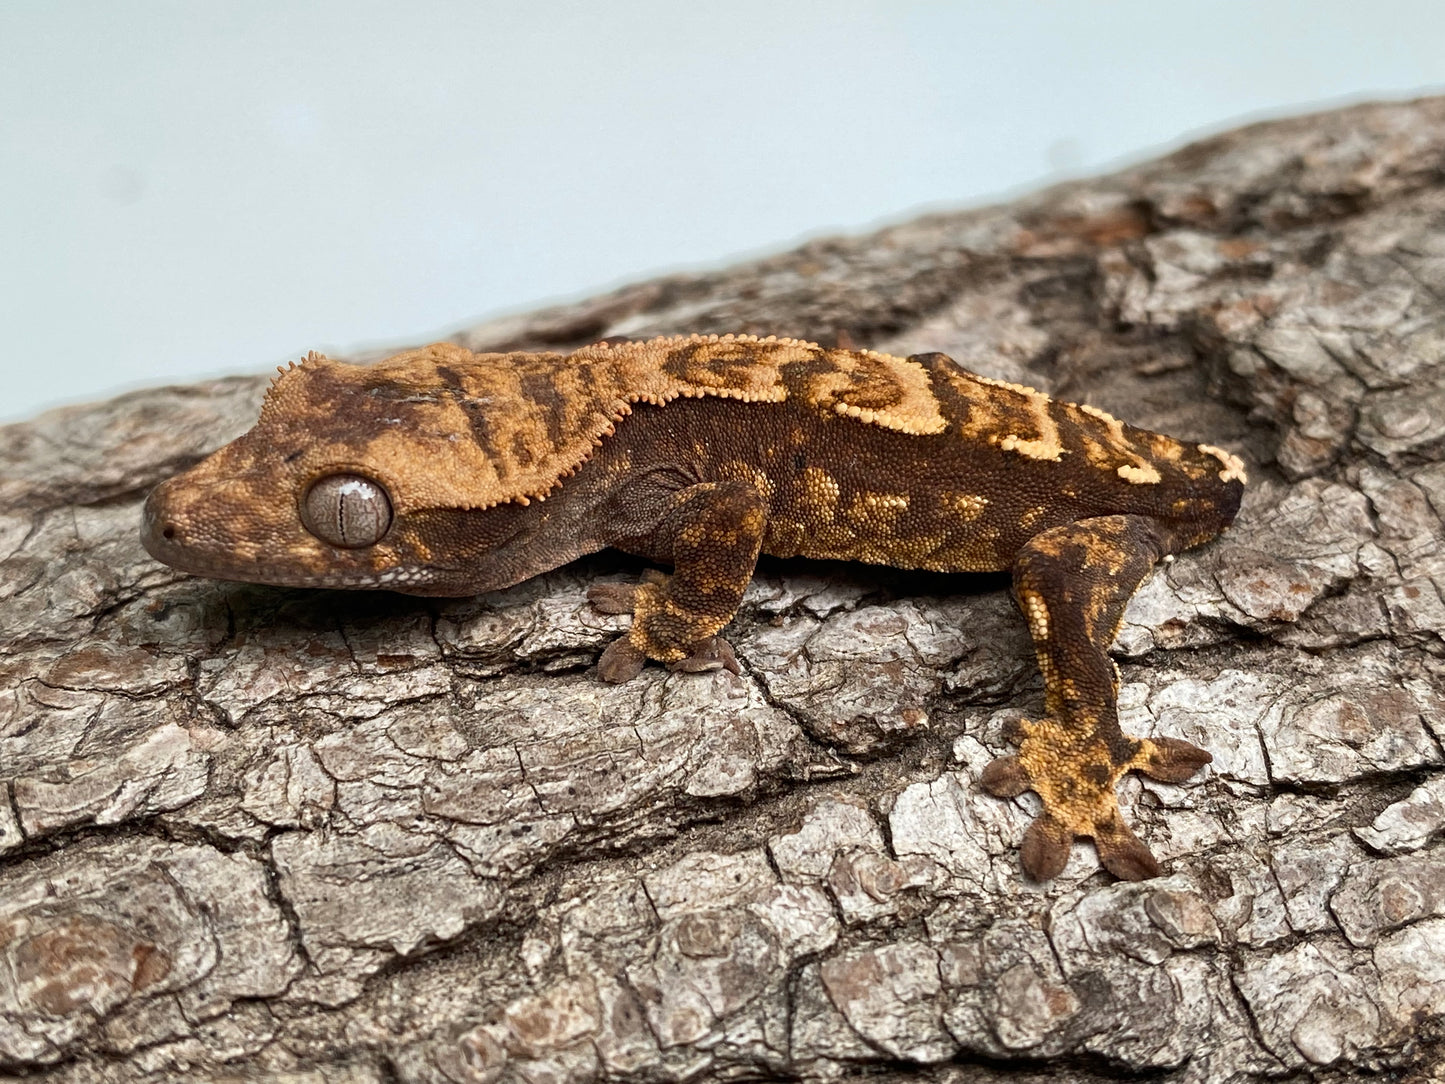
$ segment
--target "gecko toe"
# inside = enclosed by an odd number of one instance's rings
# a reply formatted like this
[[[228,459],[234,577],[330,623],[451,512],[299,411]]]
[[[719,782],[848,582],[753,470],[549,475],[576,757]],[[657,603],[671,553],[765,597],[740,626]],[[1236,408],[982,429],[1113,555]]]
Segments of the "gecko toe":
[[[645,662],[645,655],[632,645],[627,636],[622,636],[612,642],[604,651],[599,660],[598,669],[599,677],[606,682],[617,684],[626,682],[636,677],[641,671]]]
[[[634,611],[638,586],[629,584],[603,583],[590,586],[587,592],[588,602],[598,611],[605,614],[629,614]]]
[[[1019,745],[1025,740],[1029,733],[1029,720],[1015,717],[1006,720],[1002,725],[1000,735],[1004,741],[1014,745]]]
[[[1141,757],[1137,768],[1151,778],[1164,782],[1179,783],[1186,781],[1205,765],[1212,761],[1212,753],[1180,739],[1164,737],[1142,741]]]
[[[1025,871],[1032,880],[1042,882],[1051,880],[1059,875],[1066,866],[1074,835],[1057,820],[1046,813],[1036,818],[1026,833],[1020,847],[1020,858]]]
[[[656,569],[644,569],[637,584],[615,583],[599,583],[591,585],[587,592],[588,602],[599,612],[607,614],[632,614],[636,610],[639,592],[646,588],[666,587],[670,580],[668,575]]]
[[[1117,814],[1111,821],[1096,828],[1094,839],[1100,862],[1110,873],[1122,880],[1137,881],[1158,876],[1162,872],[1159,864],[1146,845],[1139,840]]]
[[[740,674],[740,667],[733,649],[728,641],[718,636],[713,636],[697,647],[691,655],[686,658],[670,664],[669,669],[682,672],[707,672],[724,668],[734,674]]]
[[[980,785],[991,794],[1001,798],[1013,798],[1032,788],[1027,773],[1018,757],[1010,755],[996,758],[985,767],[980,777]]]

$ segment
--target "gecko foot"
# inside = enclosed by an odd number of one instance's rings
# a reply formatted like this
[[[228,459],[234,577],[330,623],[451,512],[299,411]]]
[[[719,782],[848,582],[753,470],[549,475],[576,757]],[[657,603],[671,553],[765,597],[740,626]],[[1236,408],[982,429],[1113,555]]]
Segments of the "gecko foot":
[[[740,674],[740,667],[733,649],[726,639],[714,635],[704,641],[688,656],[667,664],[669,669],[675,672],[696,673],[725,669],[734,674]],[[635,678],[643,669],[647,656],[633,645],[629,636],[625,635],[613,641],[604,651],[597,664],[600,678],[610,683],[620,684]]]
[[[734,674],[741,672],[733,647],[721,636],[711,635],[695,641],[678,644],[677,610],[665,599],[670,577],[654,570],[646,570],[637,585],[608,583],[591,585],[587,597],[593,607],[605,614],[635,614],[633,629],[606,647],[599,661],[599,677],[611,683],[624,683],[639,675],[648,657],[664,661],[672,671],[694,673],[725,669]],[[658,635],[659,618],[663,621],[663,635]]]
[[[1122,880],[1140,880],[1160,874],[1158,861],[1125,823],[1115,795],[1115,783],[1127,772],[1135,769],[1161,781],[1182,782],[1212,759],[1211,754],[1187,742],[1172,738],[1105,741],[1092,727],[1068,727],[1048,718],[1020,724],[1018,729],[1019,755],[999,757],[986,767],[980,779],[982,787],[998,797],[1010,798],[1033,789],[1043,801],[1043,812],[1033,821],[1020,846],[1021,864],[1032,879],[1045,882],[1063,871],[1074,838],[1093,838],[1101,865]]]

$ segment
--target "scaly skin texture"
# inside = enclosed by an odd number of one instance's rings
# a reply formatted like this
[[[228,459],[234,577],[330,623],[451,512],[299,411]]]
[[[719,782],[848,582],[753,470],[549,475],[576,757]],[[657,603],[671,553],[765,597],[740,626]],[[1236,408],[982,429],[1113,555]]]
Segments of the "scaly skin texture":
[[[1095,408],[1054,401],[1036,391],[970,374],[939,353],[900,358],[791,340],[698,336],[586,348],[573,354],[476,354],[442,343],[361,368],[313,355],[274,382],[255,429],[155,490],[147,501],[142,539],[153,557],[213,577],[286,585],[392,589],[416,594],[465,595],[505,587],[610,545],[674,567],[633,587],[598,585],[589,596],[599,609],[634,614],[631,631],[608,647],[598,665],[603,680],[626,681],[651,658],[681,669],[738,668],[731,648],[717,635],[735,614],[759,553],[852,560],[945,572],[1011,570],[1046,683],[1045,716],[1020,726],[1018,753],[990,764],[982,783],[1003,797],[1034,789],[1044,806],[1022,842],[1023,866],[1037,880],[1058,875],[1075,837],[1093,838],[1103,865],[1123,879],[1155,876],[1159,865],[1122,819],[1114,794],[1119,776],[1136,769],[1163,780],[1182,781],[1211,759],[1208,752],[1175,739],[1139,740],[1122,733],[1116,716],[1117,673],[1107,653],[1128,600],[1157,560],[1218,535],[1235,517],[1246,477],[1232,454],[1131,427]]]

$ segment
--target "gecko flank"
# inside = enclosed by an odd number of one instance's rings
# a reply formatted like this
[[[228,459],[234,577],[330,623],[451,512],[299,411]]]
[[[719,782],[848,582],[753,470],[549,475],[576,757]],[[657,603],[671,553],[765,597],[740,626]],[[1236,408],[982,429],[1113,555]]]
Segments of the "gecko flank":
[[[720,631],[734,616],[759,554],[853,560],[945,572],[1010,570],[1046,683],[1044,716],[1020,727],[1018,753],[992,762],[983,785],[1002,797],[1033,789],[1044,806],[1022,841],[1023,866],[1038,880],[1058,875],[1075,837],[1090,837],[1107,869],[1129,880],[1155,875],[1159,866],[1120,816],[1114,785],[1129,770],[1181,782],[1212,758],[1181,739],[1136,739],[1121,732],[1116,715],[1117,672],[1107,653],[1128,600],[1157,560],[1212,538],[1233,521],[1245,481],[1241,461],[1229,452],[1131,427],[1096,408],[1055,401],[1032,389],[975,376],[938,353],[905,358],[748,336],[695,336],[589,347],[572,354],[474,354],[448,343],[408,352],[371,366],[352,366],[313,355],[276,379],[254,429],[150,494],[142,537],[151,555],[178,568],[215,577],[281,585],[370,588],[456,597],[506,587],[609,545],[674,568],[635,587],[597,585],[589,596],[598,609],[634,614],[632,630],[606,648],[598,665],[602,679],[625,682],[651,658],[685,670],[738,666]]]

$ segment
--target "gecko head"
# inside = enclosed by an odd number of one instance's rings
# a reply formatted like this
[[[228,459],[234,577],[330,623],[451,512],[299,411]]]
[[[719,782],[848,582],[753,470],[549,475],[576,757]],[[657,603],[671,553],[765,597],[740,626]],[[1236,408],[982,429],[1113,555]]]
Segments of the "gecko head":
[[[142,543],[153,557],[176,568],[216,578],[289,586],[405,588],[422,585],[430,577],[427,541],[395,510],[390,486],[361,464],[305,465],[305,437],[289,426],[260,425],[195,466],[157,486],[146,499],[142,520]]]
[[[445,453],[458,443],[435,393],[405,380],[405,374],[341,364],[313,355],[301,366],[285,371],[269,391],[257,426],[188,470],[160,484],[149,495],[143,512],[142,542],[152,557],[183,570],[217,578],[286,586],[384,588],[416,593],[464,594],[477,589],[477,563],[513,517],[504,508],[479,518],[435,479],[465,475]],[[463,556],[471,567],[465,578],[459,565]]]
[[[147,498],[143,513],[141,540],[151,556],[176,568],[217,578],[289,586],[408,588],[423,585],[430,577],[423,544],[397,520],[386,486],[352,470],[324,472],[314,480],[285,469],[281,462],[266,463],[257,454],[257,442],[243,437],[193,468],[158,485]]]

